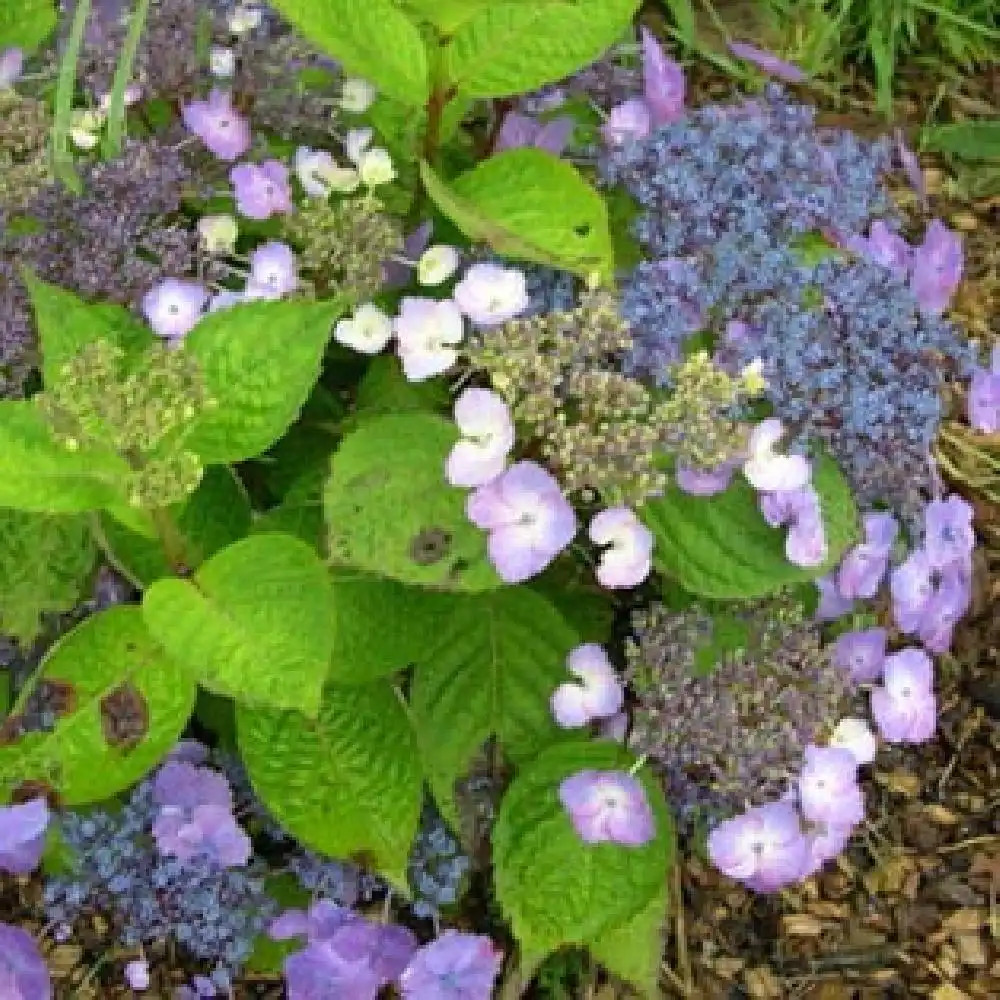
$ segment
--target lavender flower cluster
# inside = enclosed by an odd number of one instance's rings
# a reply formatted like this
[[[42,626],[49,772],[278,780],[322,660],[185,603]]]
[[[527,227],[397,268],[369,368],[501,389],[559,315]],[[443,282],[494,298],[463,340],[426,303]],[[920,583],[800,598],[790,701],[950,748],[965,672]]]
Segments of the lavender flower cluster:
[[[805,747],[822,741],[849,709],[852,688],[848,677],[832,661],[815,624],[807,619],[800,604],[782,597],[727,610],[746,637],[734,648],[726,650],[710,613],[699,607],[673,613],[659,604],[634,614],[633,633],[626,646],[628,672],[637,696],[630,744],[640,753],[647,754],[662,777],[670,802],[686,821],[719,820],[742,810],[747,803],[760,804],[782,795],[801,768]]]

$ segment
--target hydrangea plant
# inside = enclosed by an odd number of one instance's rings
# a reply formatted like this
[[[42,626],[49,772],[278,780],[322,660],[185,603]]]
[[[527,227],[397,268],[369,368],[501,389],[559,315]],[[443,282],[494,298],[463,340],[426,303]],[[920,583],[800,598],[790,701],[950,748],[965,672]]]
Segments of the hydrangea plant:
[[[941,356],[972,377],[972,424],[995,431],[996,368],[978,368],[945,314],[963,267],[960,239],[936,221],[919,247],[905,243],[880,173],[892,167],[888,148],[814,126],[812,111],[772,89],[762,99],[688,109],[684,72],[643,28],[641,74],[597,130],[568,105],[543,121],[539,90],[579,72],[630,30],[637,0],[519,4],[474,0],[276,0],[272,9],[222,2],[205,15],[210,50],[161,66],[164,37],[186,37],[186,2],[136,5],[111,82],[99,70],[100,54],[118,45],[120,4],[75,3],[52,113],[55,181],[26,166],[16,192],[1,188],[4,391],[0,405],[1,623],[25,642],[78,600],[99,557],[132,585],[136,598],[92,611],[47,649],[0,725],[0,869],[33,871],[50,837],[68,857],[43,890],[51,927],[66,928],[88,907],[110,914],[127,949],[169,936],[205,965],[184,996],[227,991],[246,962],[282,968],[290,996],[372,997],[391,982],[411,1000],[519,996],[548,953],[577,945],[645,995],[655,995],[674,844],[708,825],[707,852],[719,871],[765,893],[808,877],[840,852],[864,816],[859,776],[881,742],[923,742],[935,731],[934,663],[971,601],[972,508],[940,490],[926,455],[940,414]],[[0,924],[0,985],[16,996],[48,996],[47,973],[31,939]],[[448,926],[469,883],[489,868],[508,940]],[[49,567],[50,590],[29,589],[18,574],[26,544],[71,552]],[[274,122],[267,68],[299,74],[287,99],[294,142]],[[1,115],[27,115],[20,59],[5,54]],[[827,622],[883,597],[891,621],[832,634]],[[122,972],[133,990],[149,989],[151,970],[140,949]],[[354,907],[377,897],[407,924],[375,920]],[[633,234],[611,224],[612,201],[633,200]],[[278,851],[296,891],[289,900],[265,862]],[[98,110],[74,107],[76,64]],[[38,43],[11,33],[0,16],[0,47]],[[15,205],[34,225],[8,228]],[[861,716],[866,692],[878,738]],[[218,746],[187,741],[193,728]]]

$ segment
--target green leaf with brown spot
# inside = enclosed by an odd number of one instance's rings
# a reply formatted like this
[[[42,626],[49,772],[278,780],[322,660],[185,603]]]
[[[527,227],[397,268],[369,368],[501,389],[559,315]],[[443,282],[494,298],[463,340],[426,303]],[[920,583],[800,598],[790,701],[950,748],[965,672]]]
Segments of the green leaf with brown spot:
[[[57,642],[47,654],[31,684],[21,694],[13,713],[19,713],[35,684],[53,685],[66,711],[59,712],[53,732],[31,733],[6,746],[0,740],[0,788],[9,792],[23,780],[41,780],[51,785],[66,805],[71,806],[106,800],[139,780],[172,749],[191,716],[197,691],[194,680],[164,653],[147,631],[141,610],[135,606],[116,606],[91,616]]]

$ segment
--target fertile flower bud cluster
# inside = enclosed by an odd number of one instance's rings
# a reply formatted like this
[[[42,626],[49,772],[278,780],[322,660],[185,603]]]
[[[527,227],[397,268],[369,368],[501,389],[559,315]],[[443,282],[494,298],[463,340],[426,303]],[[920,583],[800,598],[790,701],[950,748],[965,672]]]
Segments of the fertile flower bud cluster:
[[[138,361],[128,362],[123,350],[102,339],[86,346],[78,356],[64,365],[57,383],[34,398],[54,432],[68,449],[76,450],[85,442],[114,448],[130,465],[132,476],[129,489],[129,502],[136,506],[163,506],[180,500],[196,488],[203,471],[198,457],[183,447],[184,437],[202,412],[213,404],[196,361],[183,351],[156,344],[150,347]]]
[[[13,90],[0,88],[0,208],[23,208],[39,190],[49,182],[51,175],[48,151],[48,140],[51,129],[51,115],[43,102],[19,95]]]
[[[398,220],[385,212],[377,199],[367,195],[330,202],[311,198],[294,213],[283,217],[283,233],[298,248],[301,270],[308,275],[319,294],[325,296],[343,293],[363,302],[375,295],[383,284],[383,263],[403,250],[402,229]]]
[[[725,817],[741,810],[748,801],[755,804],[779,797],[800,769],[805,746],[822,739],[844,715],[853,688],[848,677],[832,663],[815,626],[806,620],[801,606],[784,597],[729,607],[724,625],[698,606],[676,612],[659,605],[634,614],[633,637],[626,643],[627,670],[637,695],[630,745],[638,752],[648,754],[664,783],[669,800],[685,820]]]
[[[516,420],[527,424],[532,435],[541,441],[543,454],[555,465],[566,491],[594,490],[607,501],[640,503],[665,485],[666,478],[656,458],[670,452],[689,463],[710,466],[722,462],[743,446],[742,430],[729,414],[746,396],[744,385],[713,365],[705,354],[691,357],[673,371],[673,396],[659,401],[642,383],[619,372],[618,357],[631,346],[631,337],[612,297],[602,290],[588,290],[574,309],[510,320],[475,336],[468,351],[472,364],[487,371],[493,385],[510,404]]]

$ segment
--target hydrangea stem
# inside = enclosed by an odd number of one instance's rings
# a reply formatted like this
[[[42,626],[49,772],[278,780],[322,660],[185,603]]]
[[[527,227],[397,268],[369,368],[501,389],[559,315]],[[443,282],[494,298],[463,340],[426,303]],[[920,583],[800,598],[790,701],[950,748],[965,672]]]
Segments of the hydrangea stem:
[[[106,129],[102,142],[102,155],[105,160],[115,159],[121,152],[125,121],[125,91],[128,85],[142,33],[147,17],[151,0],[138,0],[136,7],[131,16],[127,33],[116,68],[111,92]]]
[[[52,154],[53,170],[57,178],[74,194],[82,194],[83,187],[79,176],[74,168],[72,155],[69,149],[69,133],[71,128],[72,110],[76,78],[76,69],[85,29],[91,8],[91,0],[77,0],[65,51],[60,64],[57,84],[52,139]]]
[[[525,995],[542,961],[542,956],[526,956],[516,950],[508,966],[497,1000],[518,1000]]]
[[[180,576],[186,575],[191,570],[188,562],[185,542],[174,519],[167,508],[160,507],[151,511],[152,520],[163,547],[167,561],[175,573]]]

